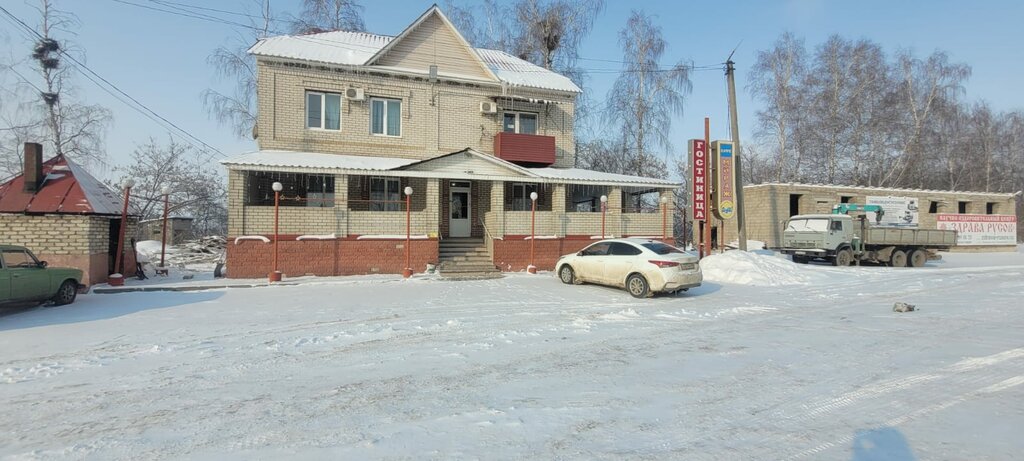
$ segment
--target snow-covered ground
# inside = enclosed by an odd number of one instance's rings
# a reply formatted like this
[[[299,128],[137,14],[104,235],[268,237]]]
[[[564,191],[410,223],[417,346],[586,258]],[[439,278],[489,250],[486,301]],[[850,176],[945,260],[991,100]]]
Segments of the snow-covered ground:
[[[731,252],[704,260],[706,284],[683,295],[637,300],[618,290],[595,286],[565,286],[550,274],[513,274],[500,280],[449,282],[426,278],[405,281],[389,276],[314,279],[292,286],[171,293],[88,294],[71,306],[37,309],[0,318],[0,458],[143,459],[164,458],[221,459],[1016,459],[1024,449],[1024,254],[951,254],[923,269],[849,268],[794,264],[771,255]],[[917,305],[918,311],[900,314],[891,310],[897,300]]]

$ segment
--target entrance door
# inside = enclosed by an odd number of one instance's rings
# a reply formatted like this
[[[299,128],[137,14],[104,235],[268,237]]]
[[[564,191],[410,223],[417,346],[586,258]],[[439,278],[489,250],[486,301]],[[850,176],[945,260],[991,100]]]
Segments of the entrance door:
[[[471,237],[471,193],[470,182],[466,181],[452,181],[450,185],[449,220],[449,237]]]

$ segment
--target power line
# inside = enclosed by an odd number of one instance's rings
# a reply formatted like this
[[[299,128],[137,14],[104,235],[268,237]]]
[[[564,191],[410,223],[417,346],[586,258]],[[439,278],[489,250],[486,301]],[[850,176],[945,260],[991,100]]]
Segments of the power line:
[[[112,96],[161,125],[154,117],[165,123],[176,130],[181,134],[202,145],[205,149],[188,141],[202,151],[210,151],[224,157],[223,153],[157,113],[121,89],[60,48],[58,52],[87,73],[81,74]],[[0,6],[0,11],[19,25],[39,38],[44,40],[44,36],[2,6]],[[131,101],[134,105],[128,103],[122,97]],[[111,92],[111,87],[117,94]],[[105,86],[98,81],[104,82]]]

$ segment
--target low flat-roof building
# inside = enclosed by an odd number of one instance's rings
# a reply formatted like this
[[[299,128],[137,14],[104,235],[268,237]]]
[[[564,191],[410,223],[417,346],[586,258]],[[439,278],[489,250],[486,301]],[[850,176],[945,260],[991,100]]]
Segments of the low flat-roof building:
[[[958,243],[954,251],[1015,251],[1020,237],[1016,211],[1019,194],[846,186],[787,183],[771,183],[744,186],[744,204],[747,238],[764,242],[770,248],[781,247],[783,222],[793,215],[831,212],[834,205],[845,203],[881,205],[885,211],[881,225],[958,230]],[[722,231],[720,242],[727,243],[738,239],[737,220],[732,218],[721,225]]]

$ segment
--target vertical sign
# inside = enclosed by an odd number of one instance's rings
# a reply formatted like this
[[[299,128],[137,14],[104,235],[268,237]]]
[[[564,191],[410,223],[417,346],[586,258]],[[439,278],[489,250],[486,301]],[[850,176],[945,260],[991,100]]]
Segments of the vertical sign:
[[[733,146],[732,141],[712,141],[712,151],[715,159],[714,196],[713,210],[716,216],[723,220],[731,219],[735,216],[736,191]]]
[[[689,141],[690,161],[692,173],[691,184],[691,197],[693,221],[707,221],[707,167],[707,149],[706,142],[701,139],[693,139]]]

